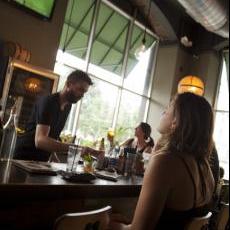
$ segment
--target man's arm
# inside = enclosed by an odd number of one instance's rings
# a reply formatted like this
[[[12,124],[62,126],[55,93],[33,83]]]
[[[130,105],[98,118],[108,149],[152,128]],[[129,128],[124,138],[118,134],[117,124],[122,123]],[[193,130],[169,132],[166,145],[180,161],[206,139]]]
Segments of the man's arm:
[[[61,142],[49,137],[50,127],[46,125],[44,125],[38,124],[36,128],[35,139],[35,144],[36,148],[49,152],[67,152],[70,145],[70,144],[61,143]]]
[[[35,140],[35,144],[36,148],[49,152],[67,152],[69,148],[69,146],[73,146],[73,144],[69,144],[63,143],[54,139],[49,137],[50,127],[46,125],[40,125],[42,124],[38,125],[37,125],[36,129]],[[83,155],[87,154],[91,154],[96,157],[99,157],[100,155],[104,155],[104,151],[98,151],[88,147],[82,147],[83,149],[82,153]]]

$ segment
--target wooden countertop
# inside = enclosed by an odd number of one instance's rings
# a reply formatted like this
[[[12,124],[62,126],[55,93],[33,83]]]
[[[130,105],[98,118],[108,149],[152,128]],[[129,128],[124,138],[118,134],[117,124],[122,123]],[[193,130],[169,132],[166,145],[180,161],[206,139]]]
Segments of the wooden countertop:
[[[82,184],[84,183],[71,183],[66,181],[59,175],[53,176],[43,175],[39,175],[31,174],[15,166],[12,162],[0,161],[0,201],[3,202],[9,200],[11,201],[16,200],[32,200],[37,199],[48,200],[77,199],[106,198],[133,197],[138,197],[141,189],[142,182],[142,178],[138,177],[130,179],[122,178],[115,182],[99,179],[94,180],[90,183]],[[63,164],[60,164],[60,167],[63,167]]]

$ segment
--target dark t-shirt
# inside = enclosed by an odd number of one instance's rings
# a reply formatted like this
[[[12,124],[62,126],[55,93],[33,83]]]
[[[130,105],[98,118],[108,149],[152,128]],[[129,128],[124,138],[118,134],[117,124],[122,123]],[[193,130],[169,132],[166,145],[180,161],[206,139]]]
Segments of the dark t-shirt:
[[[17,141],[14,155],[14,159],[28,160],[43,161],[48,161],[51,153],[42,150],[35,147],[35,135],[36,127],[38,124],[42,125],[46,125],[50,127],[50,131],[49,136],[50,137],[57,140],[59,138],[60,134],[64,127],[69,113],[71,109],[71,105],[66,106],[63,112],[60,107],[60,96],[58,93],[52,95],[41,98],[36,104],[34,108],[32,116],[28,124],[26,129],[26,133],[18,138]]]

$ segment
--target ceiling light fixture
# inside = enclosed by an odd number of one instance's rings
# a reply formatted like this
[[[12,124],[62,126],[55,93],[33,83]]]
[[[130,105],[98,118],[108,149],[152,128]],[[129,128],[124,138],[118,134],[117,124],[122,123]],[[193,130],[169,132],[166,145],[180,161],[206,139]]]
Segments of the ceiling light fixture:
[[[205,90],[205,86],[204,82],[200,78],[196,76],[190,75],[191,76],[187,76],[182,79],[181,80],[178,85],[178,93],[180,94],[188,92],[193,93],[200,96],[204,96]]]
[[[147,23],[146,21],[144,35],[141,46],[136,49],[135,54],[136,59],[139,60],[141,59],[147,50],[146,42],[147,28]],[[151,8],[151,0],[149,0],[148,12],[147,19],[148,20],[150,16]]]

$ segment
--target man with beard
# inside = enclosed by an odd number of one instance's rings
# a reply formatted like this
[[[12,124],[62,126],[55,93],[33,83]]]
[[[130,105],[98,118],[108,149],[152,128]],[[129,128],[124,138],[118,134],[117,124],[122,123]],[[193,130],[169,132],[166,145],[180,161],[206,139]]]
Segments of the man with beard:
[[[36,104],[34,108],[32,116],[30,120],[27,125],[26,132],[23,136],[18,137],[17,141],[14,155],[14,159],[26,160],[43,161],[48,161],[53,151],[54,152],[67,152],[70,145],[74,144],[68,144],[62,143],[58,140],[61,132],[65,125],[66,121],[71,109],[72,104],[76,103],[83,98],[84,94],[88,91],[89,87],[94,84],[93,83],[89,76],[84,72],[78,70],[71,73],[68,77],[63,90],[59,93],[44,97],[39,100]]]

